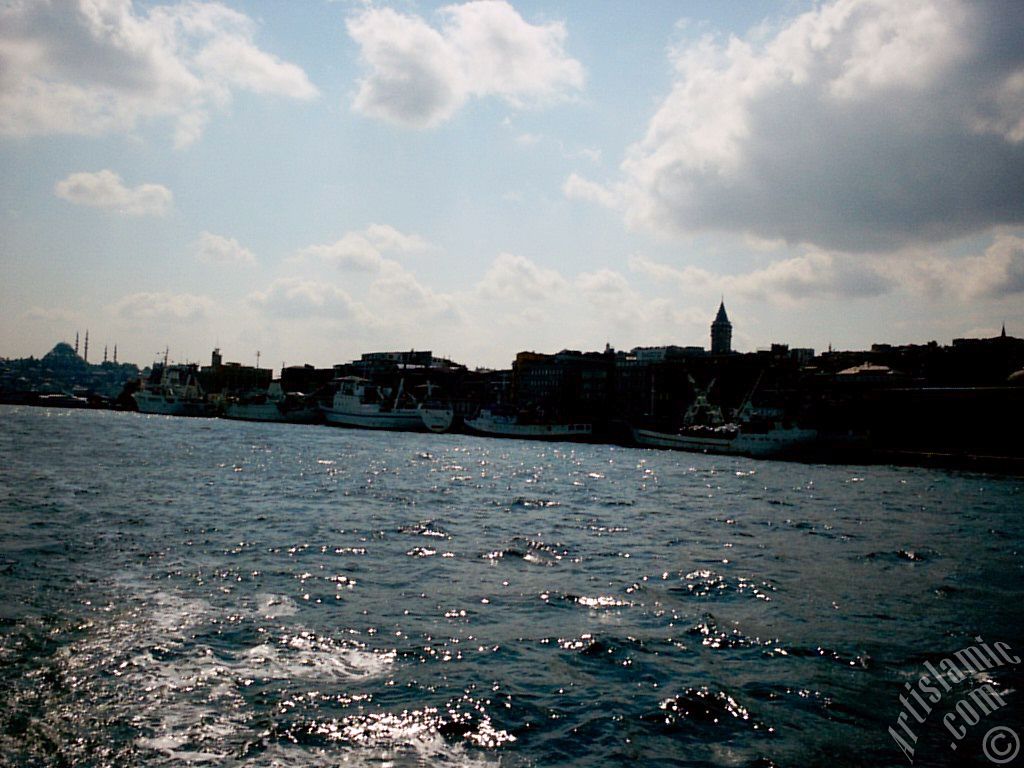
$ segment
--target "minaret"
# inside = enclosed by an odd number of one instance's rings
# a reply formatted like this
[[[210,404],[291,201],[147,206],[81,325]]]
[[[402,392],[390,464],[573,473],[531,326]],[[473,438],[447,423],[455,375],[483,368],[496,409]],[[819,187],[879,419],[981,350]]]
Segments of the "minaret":
[[[78,355],[79,349],[79,332],[76,331],[76,333],[74,349],[75,354]]]
[[[83,360],[88,363],[89,338],[89,333],[88,328],[85,334],[84,345],[84,351]]]
[[[113,362],[116,366],[117,364],[117,346],[115,343],[113,353]]]
[[[103,362],[105,365],[108,361],[108,348],[106,344],[104,347],[104,353]]]
[[[711,325],[711,354],[729,354],[731,351],[732,325],[728,318],[724,305],[724,298],[721,303],[715,319]]]

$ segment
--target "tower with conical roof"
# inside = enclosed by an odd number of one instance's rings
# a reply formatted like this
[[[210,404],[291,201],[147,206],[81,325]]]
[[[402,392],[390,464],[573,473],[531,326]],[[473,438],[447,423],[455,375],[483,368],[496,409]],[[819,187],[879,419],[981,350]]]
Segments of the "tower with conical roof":
[[[718,310],[716,317],[711,326],[711,354],[729,354],[731,351],[732,325],[728,318],[723,299]]]

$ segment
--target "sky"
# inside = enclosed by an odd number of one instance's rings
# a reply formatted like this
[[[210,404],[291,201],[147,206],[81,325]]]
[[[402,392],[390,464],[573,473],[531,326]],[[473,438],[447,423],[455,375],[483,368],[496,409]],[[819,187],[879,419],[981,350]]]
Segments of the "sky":
[[[57,342],[90,331],[90,362],[117,345],[119,361],[148,365],[169,348],[171,360],[207,362],[215,345],[231,361],[268,366],[345,363],[366,351],[428,349],[471,366],[507,367],[517,352],[709,344],[709,325],[724,298],[739,352],[785,343],[798,347],[864,349],[876,342],[899,344],[1024,332],[1024,6],[1016,0],[647,1],[640,5],[606,0],[419,2],[236,0],[222,3],[113,0],[10,0],[0,6],[0,357],[41,356]]]

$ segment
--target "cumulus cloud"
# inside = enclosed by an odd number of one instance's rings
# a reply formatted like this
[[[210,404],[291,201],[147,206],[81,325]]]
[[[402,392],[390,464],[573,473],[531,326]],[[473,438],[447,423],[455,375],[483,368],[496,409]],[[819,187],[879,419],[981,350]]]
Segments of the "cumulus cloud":
[[[440,28],[434,28],[422,17],[400,13],[388,8],[368,8],[347,19],[348,32],[360,47],[361,58],[369,73],[359,86],[353,107],[361,113],[412,128],[430,128],[447,121],[471,97],[497,96],[516,108],[548,103],[584,86],[584,67],[565,53],[566,30],[562,23],[530,24],[505,0],[477,0],[440,9]]]
[[[432,321],[460,322],[463,318],[457,299],[449,295],[438,292],[420,282],[414,274],[394,262],[386,262],[379,276],[370,287],[370,295],[375,306],[387,306],[417,324]]]
[[[1024,294],[1024,237],[1009,235],[1000,235],[992,244],[983,255],[969,258],[963,273],[966,277],[966,285],[969,297],[1003,298]]]
[[[694,266],[676,267],[653,261],[643,256],[630,257],[630,268],[658,282],[670,282],[683,291],[706,293],[710,290],[755,300],[793,302],[826,298],[841,298],[848,299],[878,296],[893,290],[896,284],[895,278],[872,264],[846,255],[836,255],[820,252],[809,253],[775,262],[762,268],[739,274],[719,274]]]
[[[384,254],[409,253],[429,250],[431,245],[417,235],[404,234],[390,225],[372,224],[364,230],[347,232],[334,243],[309,246],[298,252],[299,260],[310,259],[319,260],[346,270],[371,273],[379,272],[389,261]]]
[[[1024,50],[1019,37],[1024,24],[1024,4],[994,0],[836,0],[797,17],[770,34],[760,30],[746,39],[705,37],[674,51],[675,83],[651,120],[643,139],[629,149],[622,165],[623,178],[613,186],[631,223],[661,232],[728,231],[849,252],[884,251],[919,243],[934,243],[1024,220]],[[577,179],[566,184],[566,194],[607,203],[613,199],[592,183]]]
[[[541,266],[523,256],[506,253],[498,255],[477,286],[477,292],[490,300],[519,302],[524,303],[553,301],[565,294],[570,284],[560,273],[555,270]]]
[[[190,322],[207,320],[215,304],[209,297],[185,293],[177,294],[166,292],[141,292],[126,296],[116,303],[113,308],[116,314],[125,319],[138,322],[154,321],[162,325],[173,321],[180,322]]]
[[[363,325],[375,322],[371,314],[340,287],[319,281],[296,278],[282,278],[272,283],[268,290],[251,293],[249,303],[266,311],[272,316],[287,319],[321,318],[339,320],[351,320]]]
[[[198,138],[212,110],[228,105],[235,89],[307,100],[318,94],[302,69],[258,48],[254,41],[256,26],[250,18],[221,4],[185,2],[136,8],[132,0],[77,0],[70,2],[15,0],[0,10],[0,135],[17,136],[68,134],[94,135],[132,130],[141,122],[163,118],[175,121],[175,141],[180,147]]]
[[[252,252],[241,245],[236,239],[224,237],[203,231],[196,245],[196,253],[199,259],[208,263],[235,264],[250,264],[255,263],[255,257]]]
[[[573,173],[567,179],[563,185],[562,192],[568,199],[576,199],[596,203],[608,208],[615,208],[620,202],[619,197],[615,191],[607,186],[592,181]]]
[[[54,191],[57,196],[74,204],[112,209],[122,214],[136,216],[165,214],[172,204],[173,196],[170,190],[160,184],[144,184],[129,189],[118,174],[110,170],[102,170],[94,173],[84,172],[74,173],[55,184]]]
[[[958,258],[928,253],[918,253],[909,258],[887,263],[882,267],[890,277],[912,291],[934,299],[951,298],[964,302],[975,302],[979,300],[998,300],[1016,297],[1024,293],[1024,238],[1017,234],[999,233],[984,251]]]

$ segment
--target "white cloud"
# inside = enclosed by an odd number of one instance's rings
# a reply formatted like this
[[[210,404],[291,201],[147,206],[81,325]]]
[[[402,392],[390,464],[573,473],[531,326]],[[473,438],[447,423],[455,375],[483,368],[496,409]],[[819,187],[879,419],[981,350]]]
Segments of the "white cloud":
[[[797,17],[771,35],[762,30],[746,39],[705,37],[674,52],[676,83],[648,125],[645,137],[629,150],[621,168],[629,222],[661,232],[727,231],[851,252],[876,252],[951,239],[1024,220],[1024,56],[1019,34],[1024,25],[1024,4],[958,0],[836,0]],[[565,192],[609,204],[600,189],[574,180]]]
[[[977,253],[958,258],[925,252],[900,260],[893,260],[883,265],[883,269],[890,278],[907,287],[910,291],[933,299],[952,298],[964,303],[974,303],[980,300],[999,300],[1017,297],[1024,293],[1024,239],[1021,235],[1003,232],[997,235],[983,253]]]
[[[526,303],[555,301],[569,290],[569,282],[556,270],[543,267],[522,256],[506,253],[498,255],[476,288],[476,292],[491,300]]]
[[[608,208],[615,208],[619,203],[619,196],[613,190],[606,186],[586,179],[573,172],[566,180],[562,189],[564,195],[569,199],[576,199],[596,203]]]
[[[0,11],[0,135],[19,136],[66,134],[95,135],[133,130],[141,122],[168,118],[176,123],[176,142],[180,147],[198,138],[213,109],[226,107],[235,89],[309,100],[318,93],[300,68],[259,49],[254,42],[256,24],[246,16],[217,3],[183,3],[136,8],[131,0],[77,0],[73,2],[44,2],[16,0]]]
[[[950,275],[959,280],[961,275],[965,276],[968,297],[1003,298],[1024,294],[1024,237],[1004,234],[997,237],[983,255],[967,259],[966,269],[962,271],[951,271]]]
[[[892,277],[861,259],[844,255],[836,255],[820,252],[811,252],[802,255],[774,262],[765,267],[740,274],[718,274],[695,266],[675,267],[657,262],[642,256],[632,256],[629,261],[631,269],[658,282],[671,282],[681,291],[705,293],[711,291],[757,300],[789,303],[826,298],[856,298],[876,296],[891,291],[896,283]]]
[[[568,92],[582,88],[584,80],[583,65],[566,55],[564,48],[566,32],[563,24],[555,22],[539,25],[528,24],[511,5],[503,0],[477,0],[440,9],[441,25],[437,30],[419,16],[402,14],[387,8],[368,8],[348,18],[348,33],[359,44],[362,61],[369,71],[361,83],[353,105],[361,113],[409,127],[430,128],[446,121],[471,97],[498,96],[514,107],[525,107],[564,98]]]
[[[364,230],[347,232],[338,240],[333,243],[309,246],[298,252],[299,261],[311,258],[325,262],[346,270],[373,273],[379,272],[389,261],[384,254],[409,253],[429,250],[432,246],[416,234],[405,234],[388,225],[372,224]]]
[[[173,196],[170,190],[160,184],[145,184],[130,188],[125,186],[121,177],[111,170],[102,170],[94,173],[85,172],[75,173],[56,183],[54,190],[56,195],[74,204],[113,209],[122,214],[134,216],[151,215],[164,215],[172,204]]]
[[[334,320],[352,321],[360,325],[371,325],[375,323],[374,317],[342,288],[322,281],[306,280],[299,278],[282,278],[273,282],[267,290],[252,293],[249,297],[250,304],[265,310],[274,317],[288,319],[322,318]]]
[[[185,293],[179,294],[164,292],[142,292],[125,296],[113,306],[114,312],[123,319],[139,322],[153,322],[158,325],[165,326],[169,323],[178,322],[193,322],[207,320],[216,304],[208,297]]]
[[[379,276],[370,287],[370,293],[374,306],[389,308],[389,313],[414,325],[436,321],[451,322],[461,322],[463,318],[458,301],[451,296],[437,292],[421,283],[414,274],[392,261],[386,261]]]
[[[196,245],[196,254],[200,260],[210,263],[233,264],[250,264],[255,263],[255,257],[252,252],[241,245],[236,239],[224,237],[203,231]]]

